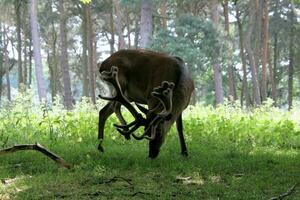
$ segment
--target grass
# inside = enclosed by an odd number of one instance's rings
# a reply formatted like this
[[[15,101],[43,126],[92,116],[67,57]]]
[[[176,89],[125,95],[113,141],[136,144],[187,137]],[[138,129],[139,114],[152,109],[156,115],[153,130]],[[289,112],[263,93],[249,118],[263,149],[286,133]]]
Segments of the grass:
[[[46,112],[39,108],[16,104],[10,108],[10,114],[2,107],[0,129],[0,144],[4,147],[19,143],[31,143],[37,141],[61,156],[75,166],[70,170],[62,168],[49,159],[37,152],[18,152],[0,157],[0,199],[140,199],[269,199],[286,192],[295,184],[300,182],[300,151],[298,111],[284,112],[274,108],[266,106],[251,112],[247,112],[233,106],[224,106],[216,109],[208,107],[196,106],[185,113],[184,122],[189,153],[189,157],[181,157],[180,152],[179,141],[174,128],[170,132],[158,158],[154,160],[147,159],[148,147],[147,141],[127,141],[114,130],[112,124],[117,120],[113,117],[107,122],[104,146],[105,153],[99,153],[96,149],[97,112],[88,102],[82,102],[71,112],[66,112],[57,105]],[[300,199],[300,184],[290,196],[286,199]]]

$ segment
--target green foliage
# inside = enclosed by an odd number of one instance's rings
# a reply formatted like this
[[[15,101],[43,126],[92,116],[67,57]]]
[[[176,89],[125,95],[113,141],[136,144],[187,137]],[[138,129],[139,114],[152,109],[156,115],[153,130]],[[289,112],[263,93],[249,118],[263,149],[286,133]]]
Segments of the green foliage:
[[[164,52],[172,55],[181,57],[186,63],[193,75],[196,85],[196,95],[200,97],[200,91],[208,90],[213,92],[213,75],[212,62],[217,59],[222,60],[225,54],[226,48],[226,41],[223,37],[215,28],[212,22],[200,17],[188,14],[178,16],[166,31],[166,29],[161,29],[155,34],[151,44],[150,44],[149,48],[160,52]],[[207,103],[212,103],[213,99],[210,98],[210,94],[205,94]]]

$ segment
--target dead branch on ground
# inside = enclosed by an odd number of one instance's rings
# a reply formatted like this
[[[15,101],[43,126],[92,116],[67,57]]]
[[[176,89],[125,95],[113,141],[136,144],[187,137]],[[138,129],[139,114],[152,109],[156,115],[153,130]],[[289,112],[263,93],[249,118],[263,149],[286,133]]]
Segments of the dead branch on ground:
[[[18,151],[27,150],[34,150],[38,151],[42,153],[53,160],[58,164],[66,168],[70,169],[72,166],[72,165],[68,163],[62,158],[52,152],[40,144],[38,143],[34,144],[27,144],[15,145],[15,146],[3,149],[0,149],[0,156],[3,155],[10,153],[13,153]]]

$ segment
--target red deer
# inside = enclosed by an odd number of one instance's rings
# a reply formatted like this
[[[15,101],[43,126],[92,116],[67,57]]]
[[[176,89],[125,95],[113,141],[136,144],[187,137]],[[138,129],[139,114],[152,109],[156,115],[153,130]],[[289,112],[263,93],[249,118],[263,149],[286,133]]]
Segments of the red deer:
[[[187,156],[188,154],[183,134],[182,113],[189,103],[191,95],[194,89],[194,83],[183,61],[178,57],[173,57],[165,54],[144,50],[120,50],[102,62],[99,68],[100,76],[103,83],[110,88],[110,94],[106,95],[100,92],[99,98],[111,101],[107,105],[102,108],[99,113],[99,123],[98,138],[100,142],[98,149],[103,152],[102,142],[104,135],[104,126],[106,120],[114,111],[123,125],[115,125],[118,131],[128,139],[132,136],[138,140],[145,138],[149,140],[149,158],[156,158],[164,141],[166,134],[170,129],[171,125],[176,121],[177,129],[179,137],[181,149],[181,154]],[[120,111],[120,105],[125,106],[136,119],[127,125]],[[133,132],[142,126],[144,127],[144,133],[141,135],[137,135]],[[145,117],[135,109],[135,107],[129,102],[135,102],[140,111],[144,113]],[[146,104],[149,108],[147,109],[138,104]]]

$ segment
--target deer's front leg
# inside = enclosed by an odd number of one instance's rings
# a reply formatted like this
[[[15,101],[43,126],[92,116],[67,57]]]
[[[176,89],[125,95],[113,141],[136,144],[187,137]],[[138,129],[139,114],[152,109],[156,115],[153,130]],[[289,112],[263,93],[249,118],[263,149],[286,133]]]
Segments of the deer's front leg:
[[[98,137],[99,141],[98,150],[102,152],[104,152],[104,149],[102,145],[104,137],[104,131],[105,123],[108,117],[114,112],[113,105],[114,102],[110,102],[104,106],[99,112],[98,132]]]

